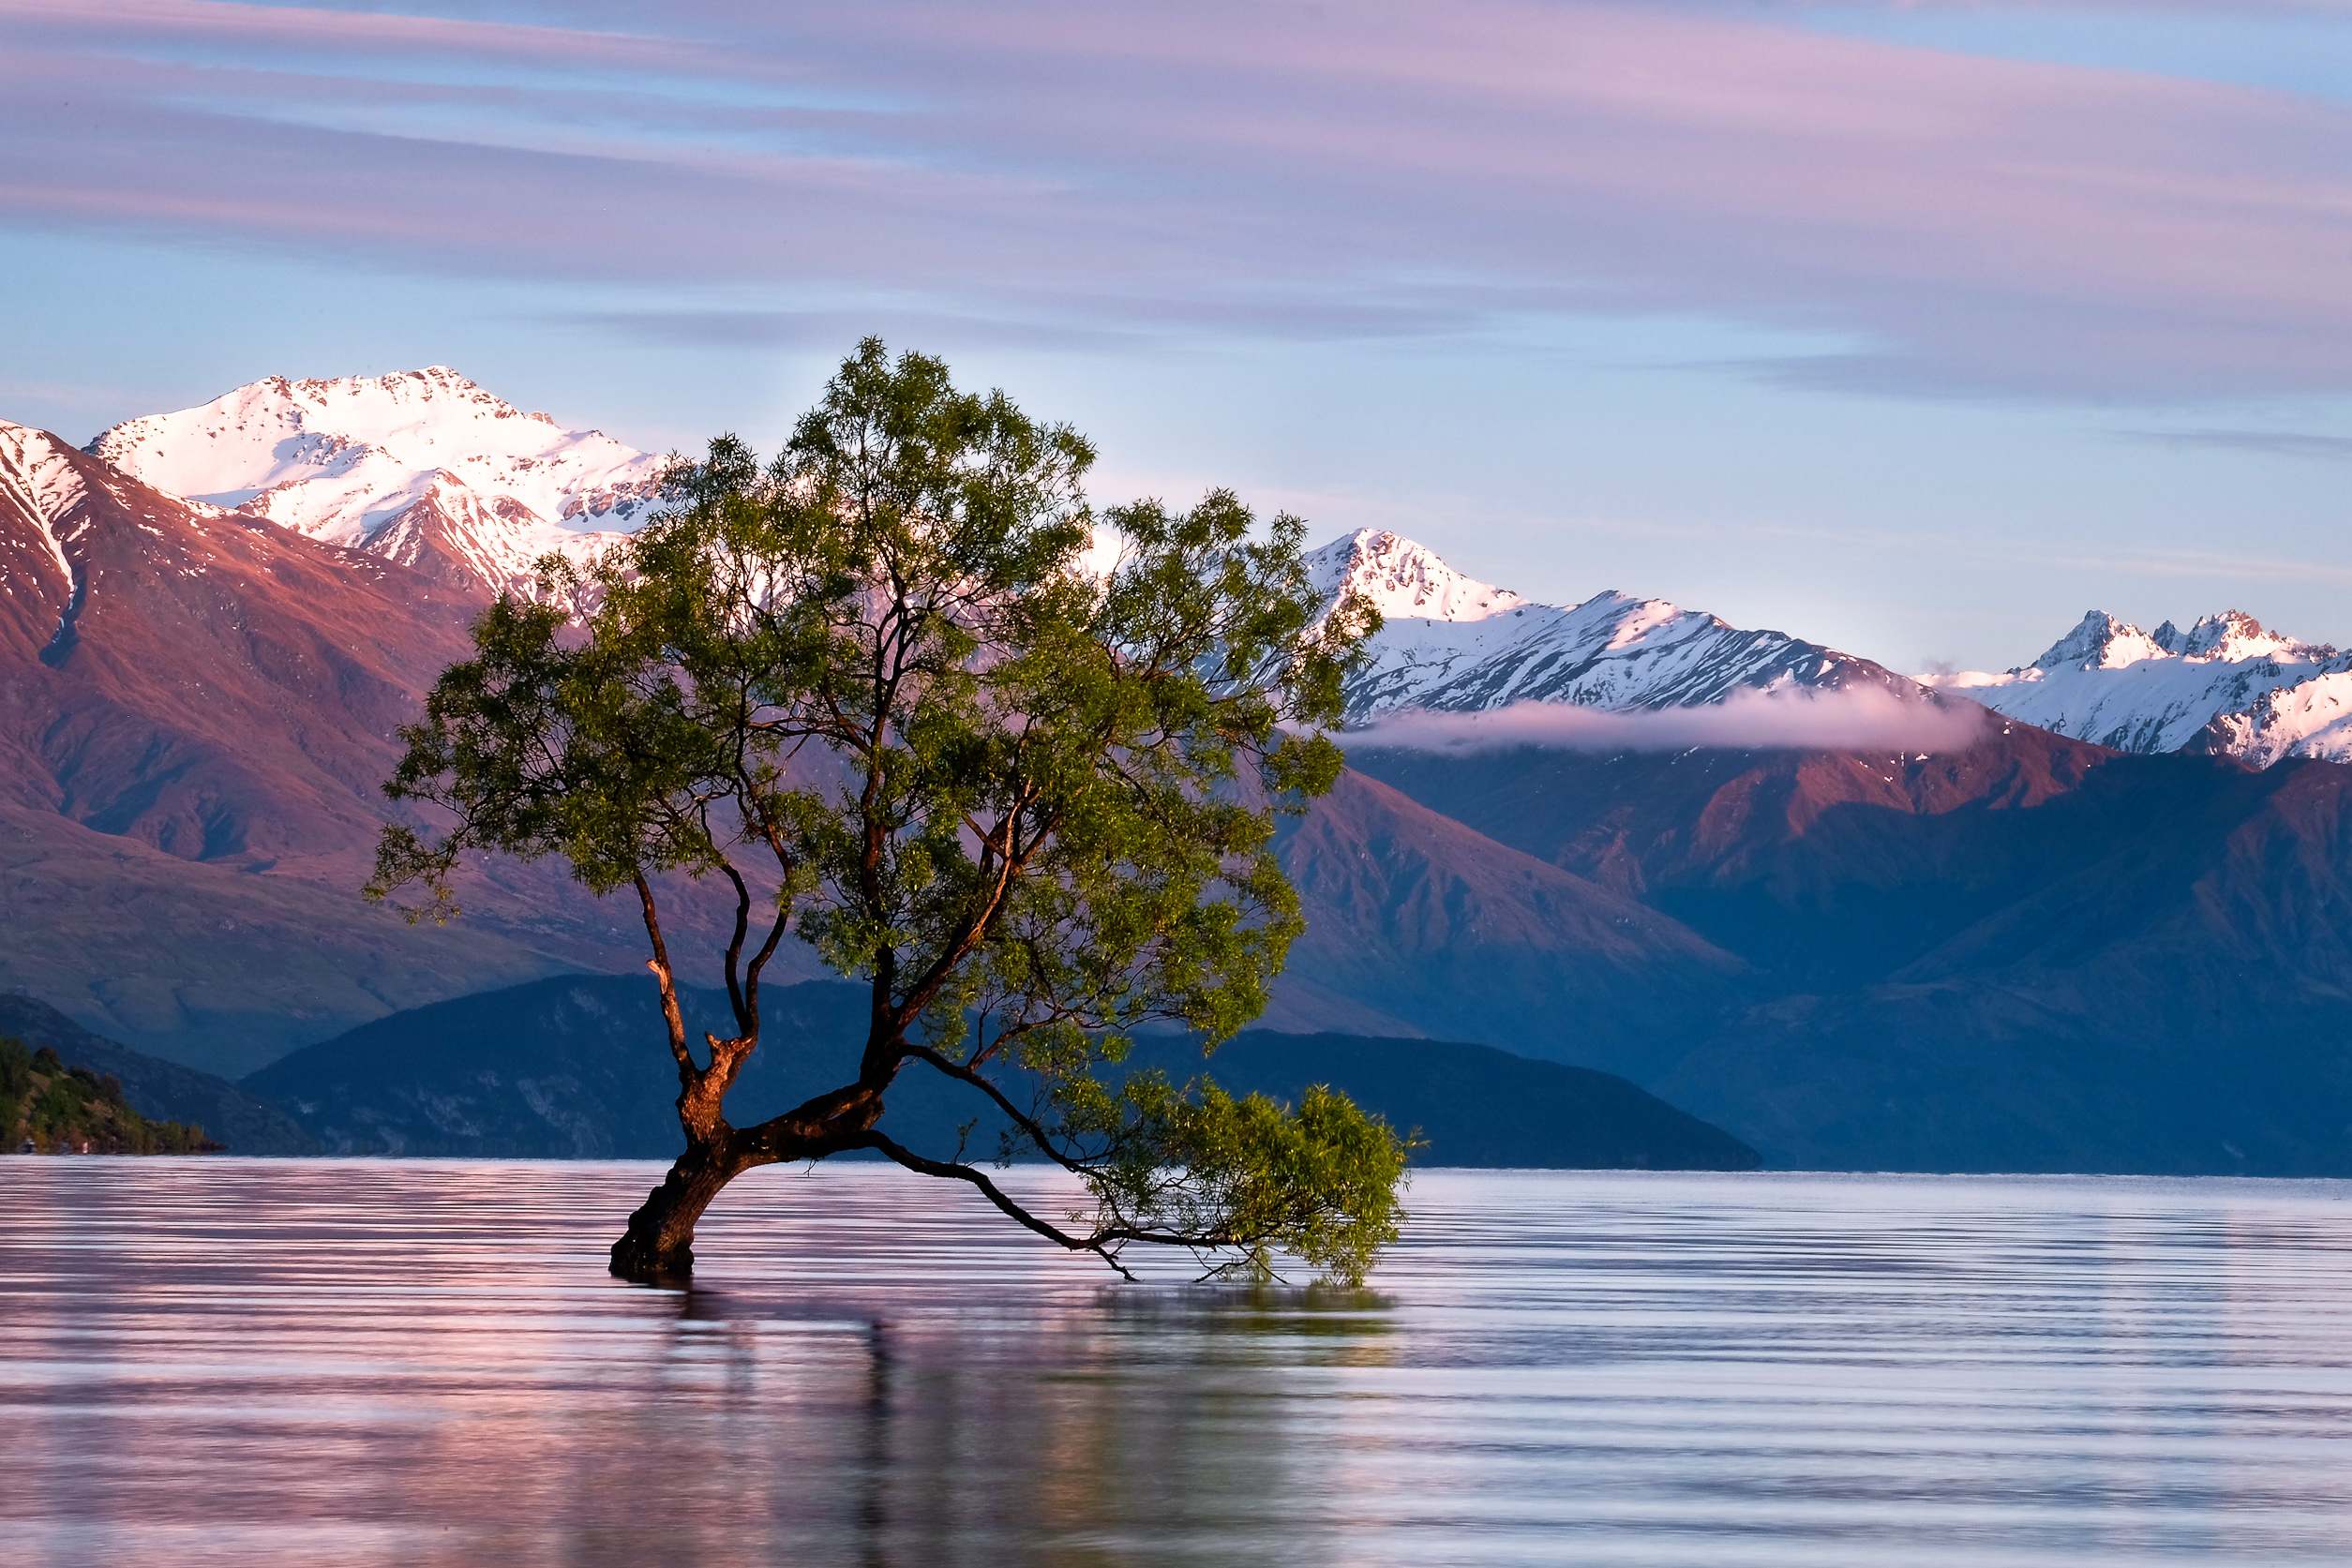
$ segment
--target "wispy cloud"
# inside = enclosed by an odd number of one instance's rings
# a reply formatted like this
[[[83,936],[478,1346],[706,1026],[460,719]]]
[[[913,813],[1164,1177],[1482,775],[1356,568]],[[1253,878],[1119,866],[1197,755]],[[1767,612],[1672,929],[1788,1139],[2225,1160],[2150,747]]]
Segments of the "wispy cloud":
[[[1525,701],[1490,711],[1471,713],[1410,710],[1387,716],[1348,737],[1353,746],[1466,754],[1532,747],[1597,753],[1668,751],[1702,747],[1756,750],[1891,751],[1935,754],[1965,749],[1984,731],[1987,712],[1972,702],[1900,697],[1877,686],[1829,690],[1796,688],[1744,690],[1718,704],[1631,712],[1610,712],[1562,704]]]
[[[1654,540],[1722,548],[1741,539],[1775,541],[1824,550],[1931,558],[1967,567],[1998,568],[2007,574],[2056,567],[2103,579],[2133,576],[2266,582],[2352,584],[2352,569],[2305,556],[2282,555],[2253,548],[2163,547],[2137,541],[2091,546],[2071,542],[2063,532],[2038,536],[1980,530],[1930,534],[1908,531],[1751,522],[1659,525],[1637,519],[1610,517],[1605,524],[1612,532],[1642,534]]]
[[[1288,341],[1511,332],[1530,319],[1583,312],[1692,313],[1845,341],[1850,351],[1759,361],[1754,373],[1801,384],[1880,392],[2171,400],[2352,387],[2352,109],[2250,88],[1838,38],[1787,22],[1783,7],[1380,0],[1357,6],[891,3],[805,8],[705,0],[649,10],[580,3],[563,26],[205,0],[0,0],[1,217],[12,222],[225,242],[437,272],[785,293],[755,329],[789,339],[846,292],[887,291],[915,317],[1114,348],[1140,333]],[[724,329],[714,316],[612,318],[617,330],[685,335]]]
[[[2130,439],[2166,446],[2241,451],[2255,454],[2337,461],[2352,460],[2352,436],[2315,433],[2274,432],[2229,429],[2195,429],[2191,430],[2155,430],[2121,432]]]
[[[655,342],[714,346],[751,343],[777,347],[838,347],[882,324],[891,336],[909,335],[927,342],[943,334],[960,341],[1113,351],[1142,347],[1175,333],[1238,333],[1286,343],[1425,336],[1439,332],[1474,330],[1477,313],[1461,304],[1444,307],[1396,301],[1344,302],[1320,298],[1179,299],[1097,292],[1073,312],[1056,308],[1074,303],[1067,292],[1052,300],[1013,288],[999,288],[955,311],[924,295],[910,299],[865,296],[849,303],[801,309],[690,308],[573,312],[565,320]]]

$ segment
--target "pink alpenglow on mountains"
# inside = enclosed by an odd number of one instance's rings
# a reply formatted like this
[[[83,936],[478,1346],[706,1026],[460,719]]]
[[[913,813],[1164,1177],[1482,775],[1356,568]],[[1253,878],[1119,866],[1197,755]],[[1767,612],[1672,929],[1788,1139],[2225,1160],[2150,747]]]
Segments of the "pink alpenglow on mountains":
[[[1363,529],[1313,551],[1309,562],[1326,596],[1351,590],[1369,598],[1386,619],[1368,666],[1347,684],[1349,717],[1364,743],[1450,752],[1532,745],[1583,751],[1656,751],[1694,746],[1943,751],[1970,743],[1984,723],[1971,706],[2113,750],[2145,754],[2183,751],[2230,755],[2264,769],[2289,755],[2352,763],[2352,653],[2275,634],[2240,610],[2205,617],[2184,631],[2167,622],[2151,634],[2096,610],[2030,665],[2005,671],[1903,676],[1869,660],[1770,630],[1745,630],[1667,601],[1605,591],[1574,605],[1546,605],[1457,573],[1427,548],[1391,532]]]
[[[2120,751],[2147,753],[2186,751],[2233,755],[2264,769],[2290,755],[2352,763],[2352,654],[2272,633],[2242,611],[2206,616],[2184,632],[2168,621],[2150,634],[2101,611],[2089,612],[2075,629],[2030,665],[2000,672],[1965,672],[1920,677],[1926,685],[1983,703],[2011,718]]]
[[[1346,688],[1351,724],[1420,713],[1416,742],[1453,749],[1507,743],[1649,749],[1704,744],[1941,749],[1972,719],[1929,694],[1971,699],[2007,717],[2122,751],[2213,751],[2265,766],[2293,754],[2352,762],[2352,654],[2273,635],[2239,611],[2150,634],[2097,611],[2029,666],[1908,678],[1869,660],[1775,631],[1738,629],[1711,615],[1610,590],[1569,606],[1542,604],[1457,572],[1425,546],[1389,531],[1359,529],[1313,552],[1310,563],[1326,593],[1366,594],[1386,620],[1369,664]],[[652,515],[663,460],[592,430],[570,430],[515,407],[443,366],[387,377],[259,381],[194,409],[134,419],[110,428],[83,450],[153,488],[403,565],[474,599],[532,590],[535,561],[552,552],[583,560]],[[1681,720],[1620,724],[1607,716],[1672,712]],[[1495,715],[1466,726],[1434,720],[1447,714]],[[1408,731],[1388,724],[1382,734],[1401,745]]]
[[[583,560],[643,521],[653,503],[662,460],[595,431],[566,430],[543,413],[525,413],[443,366],[374,379],[290,380],[278,376],[235,389],[201,407],[130,420],[106,430],[84,450],[157,489],[282,525],[325,543],[361,549],[484,596],[508,590],[529,592],[535,560],[550,552]]]
[[[1311,553],[1308,563],[1327,597],[1352,590],[1368,598],[1385,618],[1369,665],[1346,686],[1350,722],[1361,725],[1404,710],[1462,714],[1536,707],[1625,714],[1719,704],[1737,694],[1786,688],[1809,692],[1871,688],[1894,700],[1925,698],[1919,684],[1872,662],[1774,631],[1748,631],[1661,599],[1640,599],[1611,590],[1570,606],[1542,605],[1457,573],[1427,548],[1390,532],[1362,529]],[[1515,724],[1566,733],[1561,724],[1523,718]],[[1830,710],[1820,709],[1775,709],[1783,716]]]

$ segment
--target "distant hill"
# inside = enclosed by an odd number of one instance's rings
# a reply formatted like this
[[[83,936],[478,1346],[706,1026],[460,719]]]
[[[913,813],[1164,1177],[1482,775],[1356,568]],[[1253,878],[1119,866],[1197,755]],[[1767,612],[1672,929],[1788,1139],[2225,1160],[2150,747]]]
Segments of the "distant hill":
[[[45,1003],[23,995],[0,994],[0,1035],[18,1038],[33,1048],[53,1048],[67,1064],[112,1075],[121,1083],[125,1099],[144,1117],[202,1126],[208,1137],[232,1155],[294,1156],[319,1153],[319,1142],[289,1117],[246,1090],[210,1074],[140,1053],[92,1033]]]
[[[1246,1031],[1217,1052],[1202,1069],[1196,1052],[1161,1049],[1145,1056],[1176,1075],[1204,1069],[1231,1090],[1262,1092],[1294,1103],[1311,1083],[1332,1083],[1402,1129],[1417,1129],[1429,1143],[1416,1161],[1431,1166],[1667,1170],[1749,1170],[1761,1164],[1758,1153],[1720,1128],[1682,1111],[1613,1074],[1520,1056],[1488,1046],[1431,1040]]]
[[[678,1150],[675,1072],[663,1047],[656,992],[650,978],[583,977],[545,980],[398,1013],[289,1056],[245,1080],[244,1087],[286,1108],[332,1153],[588,1157],[668,1157]],[[1169,1038],[1140,1045],[1132,1065],[1162,1067],[1178,1079],[1205,1070],[1234,1093],[1264,1092],[1293,1102],[1309,1083],[1329,1083],[1404,1129],[1418,1127],[1430,1142],[1421,1162],[1445,1165],[1730,1170],[1754,1168],[1759,1157],[1737,1140],[1610,1074],[1519,1057],[1492,1048],[1439,1041],[1251,1031],[1228,1043],[1205,1064],[1196,1046]],[[846,1079],[862,1036],[867,994],[850,984],[808,981],[763,996],[763,1043],[730,1098],[730,1120],[747,1126]],[[978,1098],[914,1064],[903,1074],[883,1129],[923,1153],[952,1155]],[[681,998],[692,1032],[721,1025],[724,993],[691,990]],[[995,1153],[995,1119],[983,1118],[966,1144],[975,1157]]]

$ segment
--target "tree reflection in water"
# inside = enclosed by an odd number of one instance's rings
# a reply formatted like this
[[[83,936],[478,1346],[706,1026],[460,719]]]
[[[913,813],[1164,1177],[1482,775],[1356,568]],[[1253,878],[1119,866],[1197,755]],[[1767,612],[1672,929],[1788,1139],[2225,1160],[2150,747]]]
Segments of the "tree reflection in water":
[[[1284,1289],[1092,1287],[1066,1297],[949,1305],[921,1300],[858,1319],[742,1289],[699,1289],[679,1295],[658,1402],[628,1414],[625,1433],[607,1444],[583,1445],[599,1487],[627,1487],[652,1454],[663,1477],[652,1492],[686,1497],[723,1474],[727,1494],[708,1503],[717,1530],[690,1527],[697,1559],[721,1561],[753,1519],[772,1543],[799,1543],[874,1564],[1055,1559],[1131,1561],[1174,1551],[1245,1560],[1298,1530],[1297,1498],[1317,1494],[1311,1443],[1303,1442],[1285,1371],[1318,1365],[1372,1366],[1383,1357],[1387,1302],[1373,1292]]]
[[[1371,1295],[1120,1285],[1008,1228],[962,1224],[961,1195],[877,1167],[748,1184],[712,1217],[706,1285],[685,1292],[632,1287],[602,1277],[603,1213],[577,1199],[589,1184],[623,1207],[645,1172],[632,1166],[224,1161],[178,1165],[159,1183],[118,1165],[25,1163],[9,1193],[6,1347],[22,1444],[9,1516],[43,1561],[583,1563],[1081,1561],[1251,1551],[1296,1527],[1286,1499],[1305,1483],[1283,1371],[1379,1331],[1381,1304]]]

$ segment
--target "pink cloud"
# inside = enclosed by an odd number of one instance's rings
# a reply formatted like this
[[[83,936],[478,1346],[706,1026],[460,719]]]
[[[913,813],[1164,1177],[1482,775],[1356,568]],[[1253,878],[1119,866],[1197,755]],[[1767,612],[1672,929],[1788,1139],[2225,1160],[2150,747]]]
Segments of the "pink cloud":
[[[1899,696],[1875,685],[1837,689],[1743,689],[1722,703],[1622,713],[1544,702],[1521,702],[1486,712],[1399,711],[1350,735],[1351,745],[1469,754],[1528,747],[1600,753],[1673,751],[1694,748],[1881,752],[1933,754],[1966,749],[1983,733],[1989,714],[1974,702]]]
[[[35,40],[43,35],[67,41],[122,41],[145,52],[176,43],[228,43],[263,49],[277,54],[315,47],[334,52],[388,51],[436,57],[507,58],[530,64],[594,62],[639,71],[656,67],[723,73],[730,67],[727,51],[639,31],[544,26],[454,18],[205,0],[119,0],[97,11],[78,0],[5,0],[0,9],[19,39]]]
[[[0,211],[17,221],[268,244],[442,272],[789,288],[814,308],[881,291],[913,310],[1050,333],[1406,334],[1518,329],[1532,316],[1592,310],[1691,314],[1819,334],[1842,350],[1756,366],[1784,379],[1880,388],[2175,398],[2352,388],[2352,110],[2251,88],[1844,39],[1777,23],[1772,8],[1384,0],[1351,7],[912,3],[785,9],[713,0],[648,11],[578,7],[577,27],[174,0],[113,7],[1,0],[0,138],[11,150]]]

